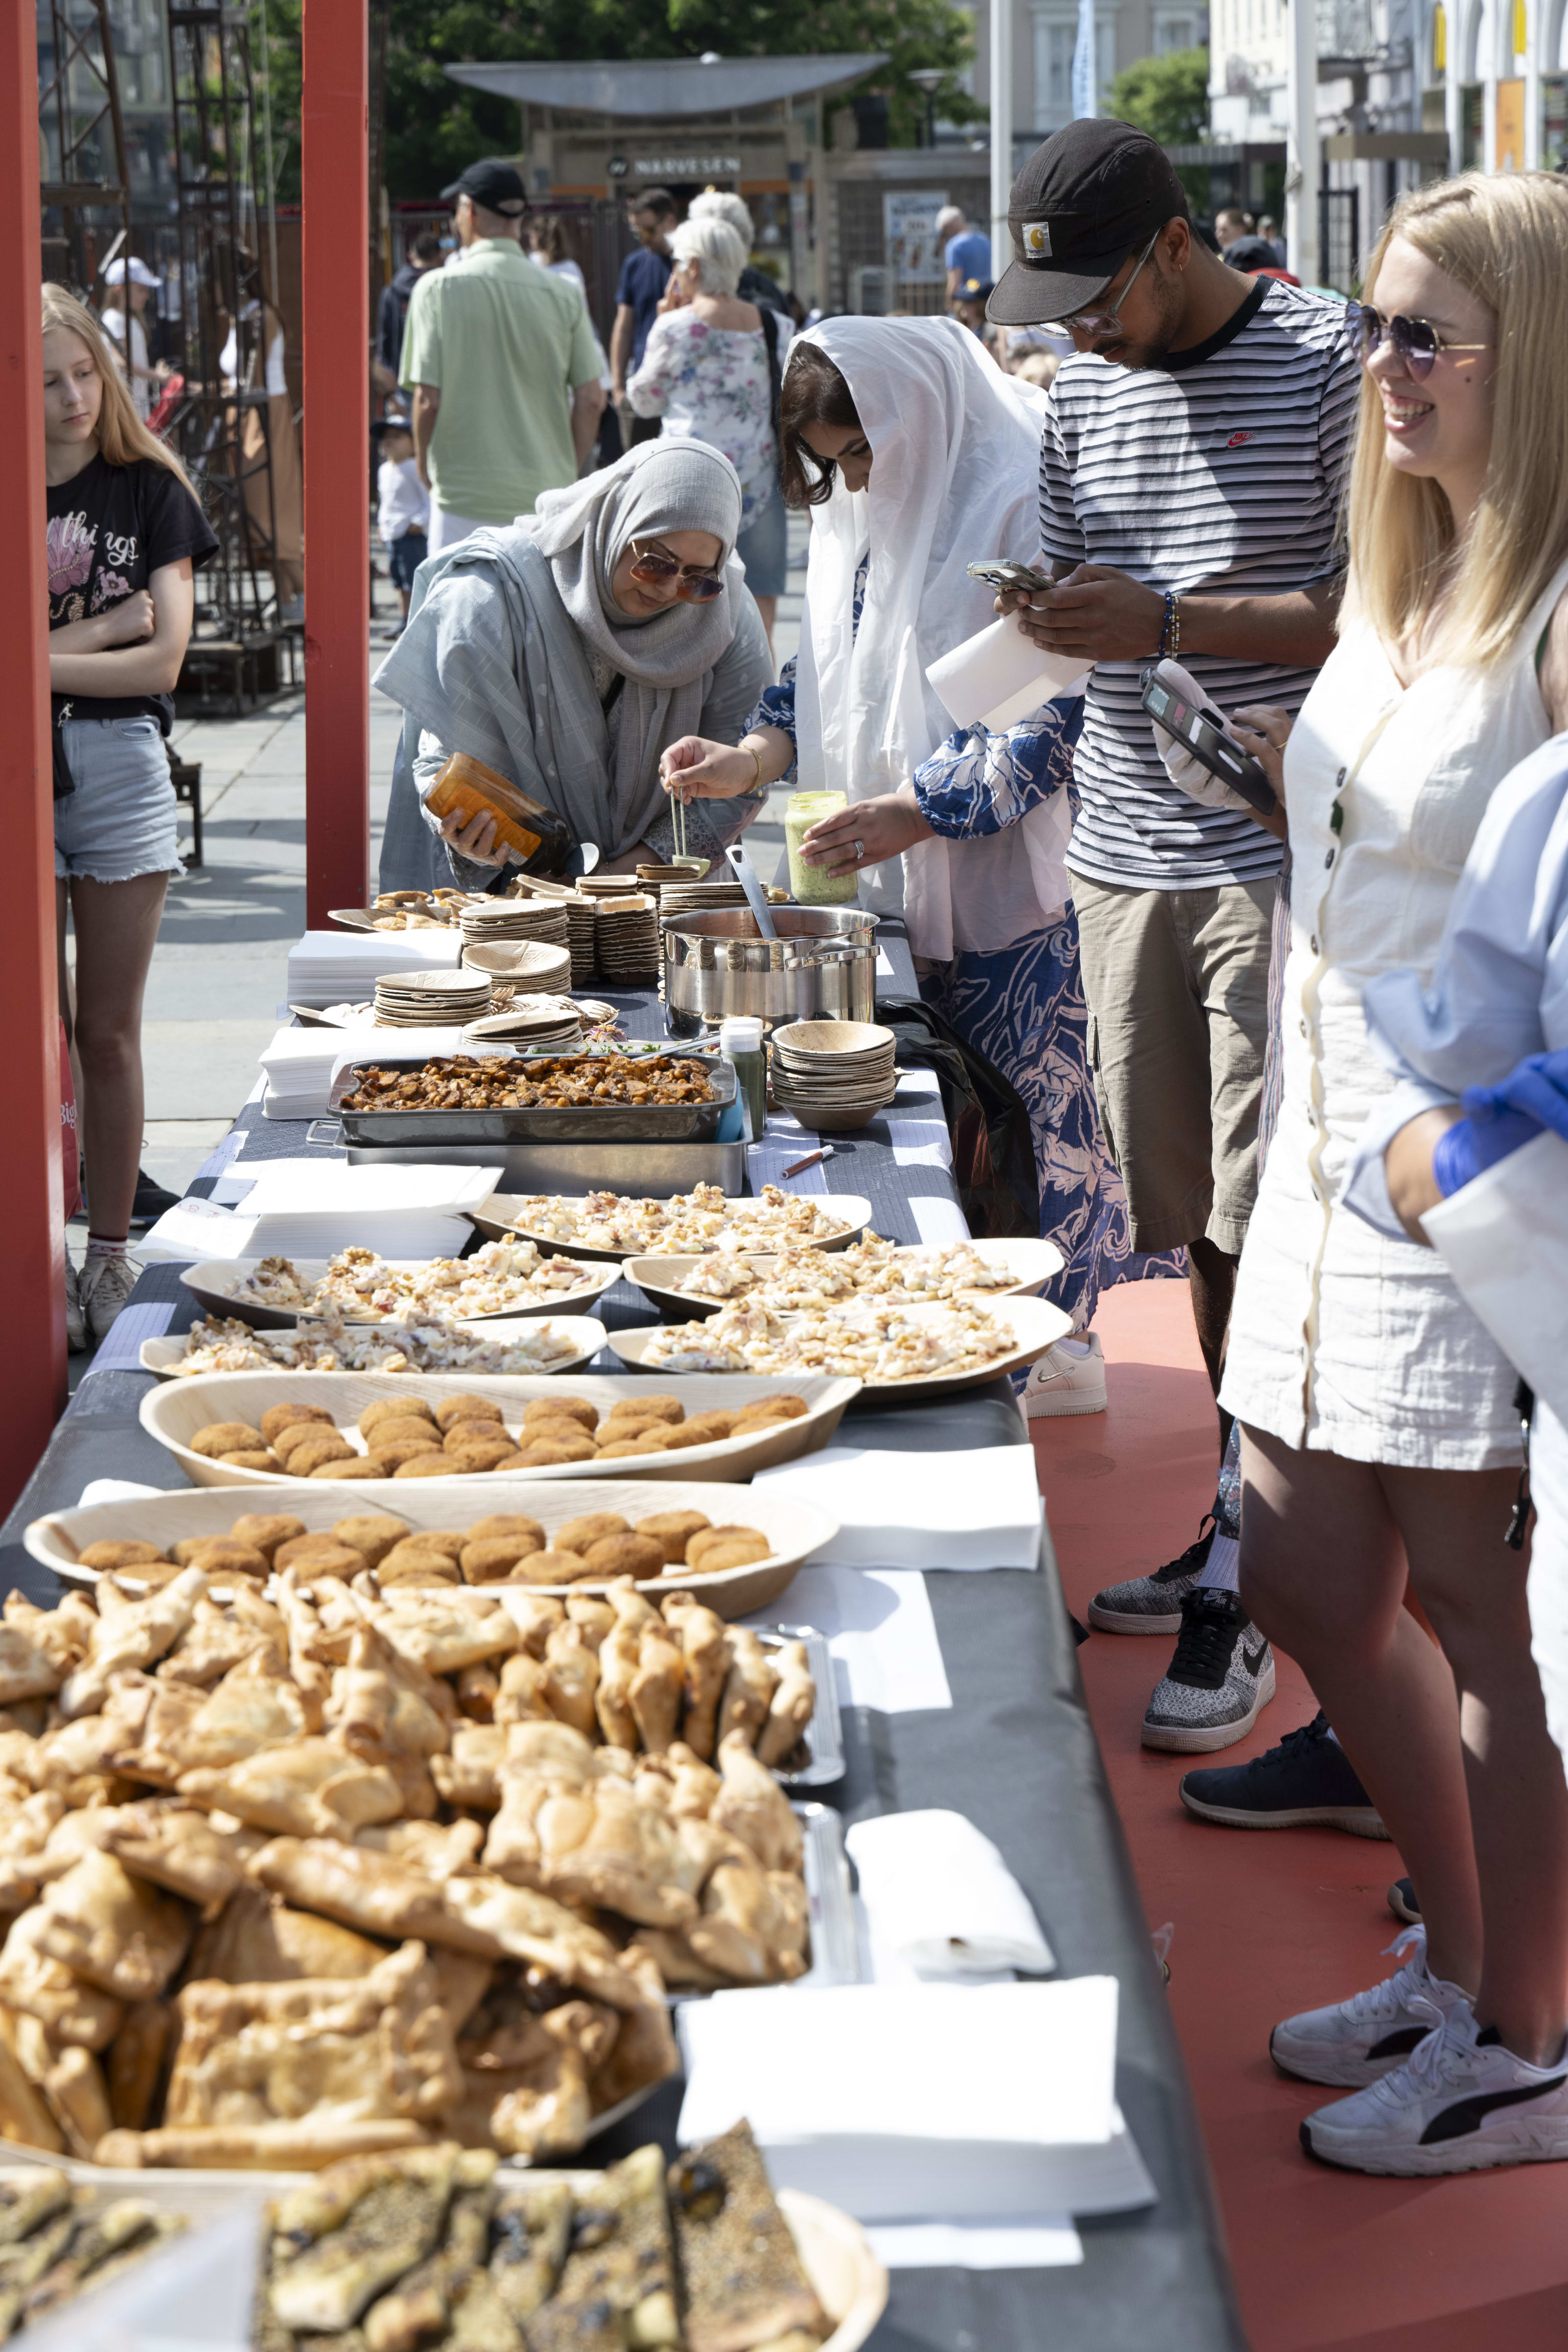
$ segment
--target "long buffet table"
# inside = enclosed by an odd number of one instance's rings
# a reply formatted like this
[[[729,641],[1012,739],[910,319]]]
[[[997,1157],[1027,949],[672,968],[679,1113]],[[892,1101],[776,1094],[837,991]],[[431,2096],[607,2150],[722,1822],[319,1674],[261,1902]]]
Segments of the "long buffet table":
[[[1116,2095],[1159,2193],[1151,2210],[1079,2222],[1085,2259],[1079,2266],[1023,2270],[895,2269],[888,2311],[870,2341],[876,2352],[1143,2352],[1156,2340],[1173,2352],[1220,2352],[1244,2346],[1208,2173],[1162,1983],[1085,1703],[1047,1528],[1039,1571],[927,1572],[926,1582],[952,1701],[951,1709],[886,1714],[863,1706],[846,1709],[847,1773],[825,1796],[848,1819],[934,1806],[961,1811],[994,1842],[1033,1903],[1065,1976],[1109,1972],[1121,1982]],[[0,1591],[16,1585],[42,1602],[55,1599],[54,1580],[24,1553],[20,1532],[34,1517],[75,1504],[89,1480],[113,1477],[166,1488],[180,1483],[169,1454],[140,1428],[137,1407],[153,1381],[135,1366],[142,1337],[185,1328],[196,1315],[173,1265],[152,1265],[79,1389],[0,1538]],[[902,1243],[949,1237],[958,1203],[932,1122],[941,1113],[915,1099],[851,1138],[802,1184],[871,1198],[877,1230]],[[926,1452],[1028,1442],[1011,1390],[1003,1382],[920,1404],[851,1407],[843,1438],[879,1448]],[[307,1124],[268,1120],[253,1100],[191,1190],[209,1195],[223,1166],[306,1150]],[[618,2156],[657,2136],[672,2150],[680,2085],[673,2083],[593,2148],[595,2161]],[[616,1284],[595,1311],[613,1328],[658,1320],[630,1284]],[[595,990],[616,1003],[632,1034],[662,1034],[653,993]],[[894,994],[914,994],[912,973],[897,939],[886,939]],[[788,1156],[794,1131],[763,1150],[768,1176]],[[622,1369],[609,1356],[594,1370]]]

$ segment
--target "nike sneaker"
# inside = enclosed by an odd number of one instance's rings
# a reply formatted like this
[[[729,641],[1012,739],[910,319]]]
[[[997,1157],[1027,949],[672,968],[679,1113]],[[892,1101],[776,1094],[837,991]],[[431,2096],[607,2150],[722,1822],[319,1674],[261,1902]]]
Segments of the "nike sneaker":
[[[1174,1752],[1213,1752],[1244,1738],[1275,1693],[1276,1675],[1270,1645],[1251,1622],[1237,1595],[1229,1591],[1198,1586],[1182,1603],[1182,1629],[1170,1666],[1152,1694],[1142,1726],[1142,1742],[1146,1748]]]
[[[1089,1602],[1087,1613],[1090,1626],[1103,1632],[1137,1634],[1174,1634],[1182,1629],[1182,1601],[1195,1587],[1206,1565],[1215,1528],[1211,1520],[1194,1544],[1175,1559],[1147,1575],[1127,1580],[1100,1591]]]

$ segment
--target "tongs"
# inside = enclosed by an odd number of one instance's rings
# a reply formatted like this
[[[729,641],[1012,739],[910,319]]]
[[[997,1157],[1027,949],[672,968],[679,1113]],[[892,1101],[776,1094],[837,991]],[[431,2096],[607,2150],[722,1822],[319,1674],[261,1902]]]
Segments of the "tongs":
[[[725,855],[742,886],[763,940],[777,942],[779,936],[765,893],[743,844],[739,842],[726,847]]]

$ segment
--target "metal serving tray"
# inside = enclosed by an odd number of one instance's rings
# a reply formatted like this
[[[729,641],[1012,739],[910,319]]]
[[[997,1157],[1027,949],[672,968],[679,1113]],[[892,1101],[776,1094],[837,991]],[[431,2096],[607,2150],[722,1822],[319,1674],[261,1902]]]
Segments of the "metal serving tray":
[[[496,1189],[502,1193],[580,1195],[605,1189],[634,1197],[669,1198],[705,1183],[716,1184],[726,1197],[739,1197],[746,1192],[746,1144],[742,1140],[717,1142],[458,1144],[423,1143],[417,1146],[349,1146],[350,1164],[407,1164],[416,1158],[423,1165],[498,1166],[501,1171]],[[487,1234],[490,1232],[482,1212],[472,1219]]]
[[[408,1108],[367,1110],[345,1108],[344,1097],[357,1088],[361,1073],[369,1066],[416,1070],[431,1058],[428,1054],[365,1055],[342,1068],[333,1081],[328,1108],[340,1120],[344,1145],[366,1147],[450,1145],[696,1143],[714,1140],[724,1109],[735,1100],[736,1080],[733,1065],[720,1057],[684,1052],[679,1057],[700,1062],[712,1087],[714,1098],[707,1103],[636,1106],[520,1107],[484,1110]],[[547,1052],[511,1056],[521,1063],[566,1057]]]
[[[755,1628],[763,1651],[775,1653],[790,1640],[805,1643],[816,1694],[813,1716],[802,1735],[807,1760],[795,1771],[774,1767],[774,1775],[784,1787],[794,1790],[826,1786],[842,1779],[845,1769],[842,1725],[831,1654],[826,1638],[814,1627],[780,1624]]]

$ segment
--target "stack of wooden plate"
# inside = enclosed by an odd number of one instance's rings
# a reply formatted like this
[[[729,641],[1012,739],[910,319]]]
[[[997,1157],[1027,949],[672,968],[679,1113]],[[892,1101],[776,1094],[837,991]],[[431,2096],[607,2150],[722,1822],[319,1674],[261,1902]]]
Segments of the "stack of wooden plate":
[[[563,905],[548,899],[511,899],[489,898],[465,907],[460,917],[465,942],[488,943],[505,939],[532,939],[563,946],[568,942],[568,920]]]
[[[504,940],[489,943],[466,942],[462,955],[463,968],[476,978],[484,974],[488,982],[510,982],[515,989],[531,993],[558,994],[566,992],[572,982],[572,960],[568,946],[546,940]]]
[[[602,898],[595,910],[595,966],[603,980],[625,986],[650,983],[658,978],[659,945],[658,921],[654,900],[645,893]]]
[[[462,1030],[465,1046],[510,1043],[521,1049],[559,1051],[575,1048],[583,1042],[583,1023],[578,1009],[570,998],[546,994],[518,994]]]
[[[744,890],[737,880],[715,878],[666,883],[659,890],[658,917],[661,927],[679,929],[679,917],[746,905]]]
[[[824,1020],[782,1025],[772,1035],[772,1087],[778,1105],[816,1132],[847,1132],[862,1128],[894,1098],[897,1082],[895,1068],[896,1040],[892,1032],[877,1024]]]
[[[461,971],[404,971],[375,980],[374,1025],[379,1028],[423,1028],[461,1024],[483,1015],[489,1009],[490,979],[484,971],[465,972]]]
[[[595,971],[595,903],[591,896],[577,894],[565,902],[571,964],[571,985],[580,988]]]

